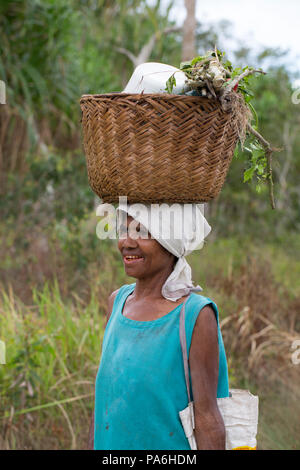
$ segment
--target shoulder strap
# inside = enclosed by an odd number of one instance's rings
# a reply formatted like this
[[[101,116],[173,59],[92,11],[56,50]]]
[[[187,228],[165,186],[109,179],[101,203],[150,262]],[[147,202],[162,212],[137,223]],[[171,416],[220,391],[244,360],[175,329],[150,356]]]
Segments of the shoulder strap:
[[[184,302],[181,309],[180,314],[179,330],[180,336],[180,341],[182,353],[184,369],[186,386],[187,389],[188,399],[189,404],[191,401],[190,387],[189,378],[189,370],[187,352],[186,334],[185,327],[185,305],[190,295],[189,295]]]

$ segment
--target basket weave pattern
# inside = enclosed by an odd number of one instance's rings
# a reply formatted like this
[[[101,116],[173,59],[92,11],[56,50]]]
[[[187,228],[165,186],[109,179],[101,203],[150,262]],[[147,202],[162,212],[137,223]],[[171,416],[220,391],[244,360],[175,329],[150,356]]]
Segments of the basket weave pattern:
[[[103,95],[83,95],[80,101],[82,113],[83,138],[89,183],[94,192],[105,202],[113,203],[118,201],[118,196],[127,196],[129,203],[139,202],[144,203],[176,203],[206,202],[216,197],[222,188],[233,154],[238,137],[236,117],[231,112],[223,112],[218,101],[199,97],[162,94],[134,94],[114,93]]]

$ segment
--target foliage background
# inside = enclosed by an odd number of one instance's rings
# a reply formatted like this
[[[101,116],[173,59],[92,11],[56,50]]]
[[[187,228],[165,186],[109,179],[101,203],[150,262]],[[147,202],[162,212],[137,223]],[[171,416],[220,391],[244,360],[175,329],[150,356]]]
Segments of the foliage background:
[[[94,380],[100,356],[107,296],[111,291],[132,280],[126,278],[115,242],[98,240],[95,231],[97,221],[94,210],[99,202],[88,185],[81,135],[79,97],[86,93],[102,93],[122,90],[133,70],[132,61],[117,48],[125,48],[136,55],[156,31],[157,39],[150,60],[180,65],[182,45],[181,31],[159,35],[164,29],[175,25],[168,18],[174,2],[162,9],[159,1],[148,4],[146,0],[8,0],[0,3],[0,79],[6,83],[7,105],[0,105],[0,339],[5,340],[7,349],[7,365],[0,365],[0,449],[73,449],[85,447],[92,408]],[[234,158],[224,187],[218,199],[206,206],[206,217],[214,228],[203,250],[190,256],[194,277],[204,288],[204,294],[214,299],[219,307],[225,344],[229,361],[231,387],[248,387],[260,396],[259,447],[265,449],[299,449],[299,368],[291,362],[291,345],[300,335],[299,249],[300,207],[299,173],[300,169],[300,107],[290,101],[295,77],[283,63],[282,51],[263,49],[253,57],[253,50],[238,47],[227,52],[235,66],[261,66],[269,75],[253,80],[254,104],[259,116],[260,131],[274,146],[283,149],[274,156],[274,173],[276,210],[271,210],[265,186],[257,188],[257,181],[243,184],[243,173],[247,168],[246,153]],[[197,49],[200,54],[217,44],[222,50],[222,38],[230,33],[230,25],[224,22],[210,27],[204,20],[197,24]]]

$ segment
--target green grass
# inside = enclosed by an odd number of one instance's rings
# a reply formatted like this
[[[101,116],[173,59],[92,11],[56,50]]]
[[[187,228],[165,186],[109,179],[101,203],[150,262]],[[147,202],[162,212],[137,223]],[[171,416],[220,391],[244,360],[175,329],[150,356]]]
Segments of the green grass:
[[[300,286],[299,282],[300,272],[300,259],[295,254],[300,252],[300,235],[289,235],[280,243],[264,243],[260,240],[232,238],[212,240],[209,237],[202,250],[196,251],[189,255],[188,259],[193,268],[194,279],[202,283],[202,287],[212,288],[212,286],[207,286],[206,282],[212,274],[220,274],[225,277],[230,278],[235,270],[245,263],[251,257],[256,257],[263,263],[270,262],[272,270],[275,280],[286,287],[295,295],[300,295]]]
[[[299,253],[300,243],[300,236],[289,236],[281,243],[250,243],[245,239],[220,239],[207,242],[203,250],[190,254],[189,261],[193,267],[194,281],[204,287],[203,295],[210,297],[217,303],[221,320],[232,314],[241,311],[244,305],[250,305],[254,316],[257,311],[266,315],[280,329],[287,331],[294,325],[296,336],[300,338],[300,318],[299,313],[300,301],[300,258],[294,254]],[[245,351],[233,351],[225,330],[224,340],[228,358],[230,386],[234,388],[246,388],[259,396],[259,410],[258,445],[259,449],[300,449],[300,402],[299,398],[300,380],[300,366],[282,365],[282,361],[275,347],[272,354],[266,356],[253,372],[248,372]],[[240,281],[242,268],[246,281],[241,290],[235,287]],[[264,300],[266,305],[274,306],[273,310],[266,311]],[[295,315],[294,324],[289,320]],[[256,266],[266,269],[257,270]],[[264,373],[260,374],[263,367]]]
[[[295,450],[299,450],[300,446],[299,429],[299,393],[295,392],[299,390],[299,383],[294,385],[295,390],[294,393],[290,393],[283,384],[277,383],[276,386],[268,386],[260,391],[260,406],[259,404],[260,413],[258,433],[258,440],[260,449]]]
[[[33,306],[25,306],[13,297],[12,291],[6,293],[2,290],[1,297],[0,335],[6,344],[6,364],[0,367],[1,399],[0,414],[1,448],[76,448],[83,446],[93,406],[94,381],[100,356],[104,322],[104,312],[99,310],[99,302],[93,292],[89,303],[85,306],[75,294],[69,302],[63,303],[58,286],[56,282],[50,290],[47,283],[42,291],[33,293]]]

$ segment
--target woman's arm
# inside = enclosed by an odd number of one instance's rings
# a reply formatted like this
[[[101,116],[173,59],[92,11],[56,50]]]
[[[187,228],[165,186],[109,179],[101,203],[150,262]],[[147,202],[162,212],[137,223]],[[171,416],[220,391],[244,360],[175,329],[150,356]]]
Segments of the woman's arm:
[[[88,441],[87,449],[89,450],[93,450],[94,448],[94,410],[91,418],[89,430]],[[106,322],[105,327],[107,324],[109,319],[112,312],[112,311],[114,300],[117,294],[119,289],[112,292],[112,294],[108,297],[107,306],[108,304],[106,318]]]
[[[195,421],[195,434],[198,450],[225,450],[225,426],[217,404],[218,368],[219,351],[218,344],[218,334],[217,323],[214,311],[211,306],[205,306],[201,311],[197,319],[193,332],[189,358],[194,403]]]
[[[117,294],[119,290],[118,288],[117,290],[113,291],[108,298],[107,304],[108,304],[106,319],[106,323],[105,326],[106,326],[109,320],[110,316],[112,312],[114,301]]]

